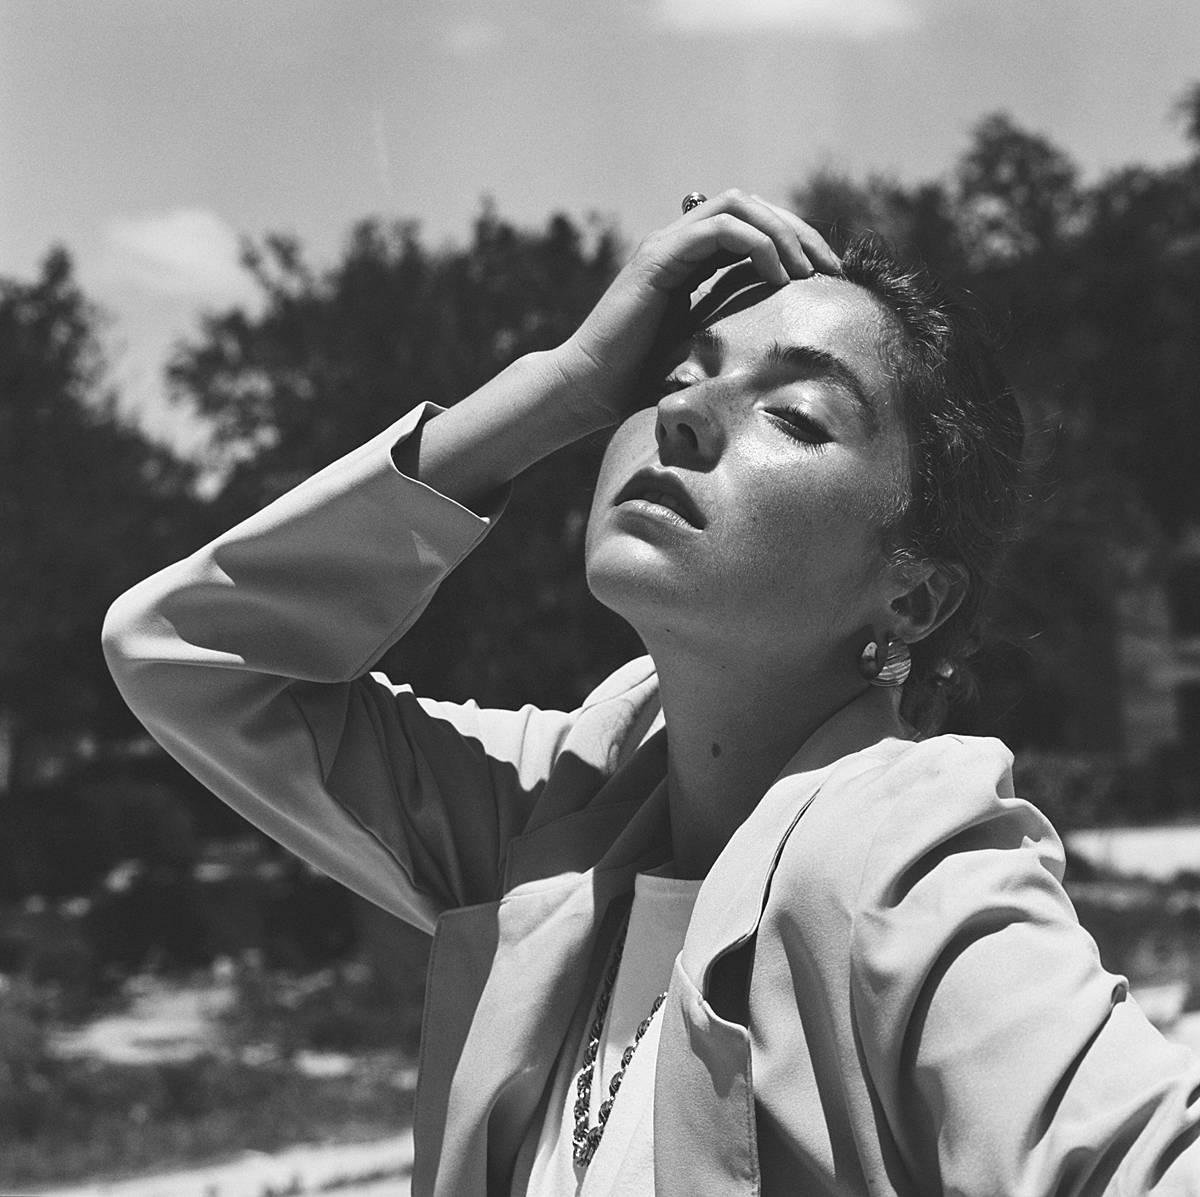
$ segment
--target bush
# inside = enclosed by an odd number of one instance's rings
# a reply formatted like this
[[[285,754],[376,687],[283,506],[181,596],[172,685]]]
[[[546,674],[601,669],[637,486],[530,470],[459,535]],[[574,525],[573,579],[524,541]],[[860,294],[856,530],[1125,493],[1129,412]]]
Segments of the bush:
[[[297,1142],[362,1139],[395,1133],[411,1116],[411,1095],[394,1083],[395,1066],[358,1069],[353,1076],[314,1080],[279,1061],[254,1066],[223,1056],[209,1055],[184,1063],[131,1067],[86,1060],[40,1059],[27,1084],[0,1087],[0,1192],[23,1191],[28,1185],[99,1179],[226,1158],[246,1150],[272,1151]]]
[[[1068,887],[1082,924],[1096,941],[1106,968],[1127,976],[1134,988],[1182,981],[1188,986],[1185,1009],[1200,1009],[1200,906],[1175,887],[1147,882],[1121,883],[1106,882],[1084,883]]]
[[[19,1136],[35,1133],[44,1121],[49,1109],[48,1099],[53,1093],[53,1061],[49,1052],[47,1029],[53,998],[22,979],[12,980],[4,978],[0,980],[0,1125]]]
[[[243,1048],[269,1044],[284,1058],[291,1059],[298,1051],[327,1051],[353,1053],[393,1048],[415,1054],[420,1029],[404,1023],[396,1004],[379,987],[367,966],[350,963],[299,976],[266,968],[252,955],[236,966],[235,982],[237,997],[224,1019],[233,1043]]]
[[[1013,771],[1016,794],[1039,808],[1051,821],[1059,832],[1113,822],[1122,808],[1123,779],[1116,759],[1105,754],[1031,749],[1017,753]]]
[[[314,1079],[294,1068],[282,1052],[261,1052],[257,1063],[241,1057],[236,1046],[189,1061],[137,1066],[118,1065],[87,1058],[59,1058],[50,1049],[49,1034],[55,999],[29,983],[7,983],[0,990],[0,1192],[23,1191],[27,1185],[90,1180],[223,1158],[247,1150],[272,1151],[297,1142],[372,1138],[396,1132],[411,1116],[411,1094],[397,1079],[409,1060],[397,1049],[359,1057],[349,1075]],[[265,1009],[278,1019],[275,1029],[287,1028],[299,1011],[294,1046],[355,1047],[387,1039],[381,1013],[356,1011],[349,998],[334,999],[332,982],[289,986],[267,974],[259,1009],[250,1013],[256,1027],[262,1027]]]
[[[192,819],[185,800],[171,788],[158,783],[119,780],[91,781],[74,777],[14,792],[7,797],[5,836],[0,843],[0,896],[19,899],[33,893],[56,897],[91,893],[118,862],[131,859],[175,869],[185,869],[197,854],[197,843]]]

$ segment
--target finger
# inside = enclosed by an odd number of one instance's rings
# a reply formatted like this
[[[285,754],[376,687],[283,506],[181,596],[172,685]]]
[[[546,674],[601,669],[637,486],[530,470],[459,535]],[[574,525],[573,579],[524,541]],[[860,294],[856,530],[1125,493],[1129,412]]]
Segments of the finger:
[[[728,212],[719,212],[682,229],[675,224],[647,238],[639,249],[639,256],[644,254],[648,281],[655,289],[668,293],[685,286],[690,290],[721,267],[748,258],[763,279],[773,285],[785,285],[790,279],[773,240],[759,229]]]
[[[777,285],[785,285],[791,280],[795,269],[805,270],[809,274],[813,273],[807,261],[798,262],[794,253],[789,254],[793,264],[793,270],[789,270],[777,240],[765,231],[729,212],[724,212],[710,218],[717,249],[749,258],[762,280]]]
[[[745,255],[724,251],[718,251],[690,273],[678,289],[683,292],[690,295],[725,268],[731,266],[740,261],[745,261]]]
[[[840,260],[821,233],[817,229],[790,210],[759,196],[754,196],[756,200],[768,207],[791,227],[804,247],[811,260],[818,261],[825,268],[840,267]]]
[[[794,213],[759,196],[754,196],[757,201],[767,206],[793,229],[806,253],[817,269],[825,273],[842,274],[842,265],[839,257],[831,248],[823,236],[814,228]]]
[[[786,212],[754,195],[747,195],[736,188],[718,197],[727,201],[728,209],[767,234],[775,243],[780,256],[791,277],[806,278],[815,272],[799,230]]]
[[[806,278],[815,272],[797,230],[782,211],[756,197],[736,189],[730,189],[696,207],[683,217],[684,221],[693,222],[712,217],[723,212],[734,216],[766,234],[774,243],[777,254],[790,278]]]

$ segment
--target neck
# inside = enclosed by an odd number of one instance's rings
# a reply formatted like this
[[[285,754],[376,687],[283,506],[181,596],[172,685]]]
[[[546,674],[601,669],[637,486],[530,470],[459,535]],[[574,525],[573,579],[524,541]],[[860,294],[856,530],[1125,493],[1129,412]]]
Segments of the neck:
[[[668,744],[668,790],[675,866],[680,877],[704,877],[737,828],[753,810],[788,761],[822,724],[869,689],[852,671],[774,669],[759,659],[745,664],[729,660],[689,658],[660,660],[656,657]],[[871,726],[883,728],[882,734],[900,733],[894,699],[878,691]]]

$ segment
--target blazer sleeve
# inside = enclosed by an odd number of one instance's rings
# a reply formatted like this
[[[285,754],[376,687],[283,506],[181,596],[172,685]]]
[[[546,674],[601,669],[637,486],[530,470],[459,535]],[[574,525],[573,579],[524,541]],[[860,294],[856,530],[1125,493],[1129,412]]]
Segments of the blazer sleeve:
[[[1059,838],[1041,814],[1012,795],[1009,751],[996,741],[939,737],[912,753],[865,863],[852,940],[852,1000],[865,1063],[908,1168],[934,1191],[957,1194],[1200,1194],[1200,1059],[1161,1037],[1130,997],[1125,979],[1103,970],[1094,942],[1080,926],[1061,884],[1064,862]]]
[[[131,589],[114,603],[104,624],[104,649],[121,694],[157,740],[206,785],[269,835],[323,871],[405,920],[429,931],[442,909],[494,898],[505,845],[523,825],[574,717],[561,712],[483,710],[474,705],[430,701],[365,670],[416,621],[442,579],[483,538],[498,512],[481,517],[396,470],[391,450],[436,410],[427,404],[204,548]]]

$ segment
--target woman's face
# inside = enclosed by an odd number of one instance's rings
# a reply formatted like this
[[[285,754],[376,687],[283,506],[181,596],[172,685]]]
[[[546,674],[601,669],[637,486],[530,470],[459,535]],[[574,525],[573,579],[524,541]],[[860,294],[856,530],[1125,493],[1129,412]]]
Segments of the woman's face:
[[[675,357],[656,405],[633,413],[616,431],[604,457],[593,501],[586,548],[589,585],[599,599],[629,620],[653,652],[671,641],[683,641],[704,652],[769,655],[776,664],[854,661],[866,638],[889,627],[890,603],[901,590],[888,566],[882,529],[902,508],[908,490],[906,444],[881,346],[886,316],[868,292],[844,282],[818,276],[779,288],[751,285],[726,304]]]

